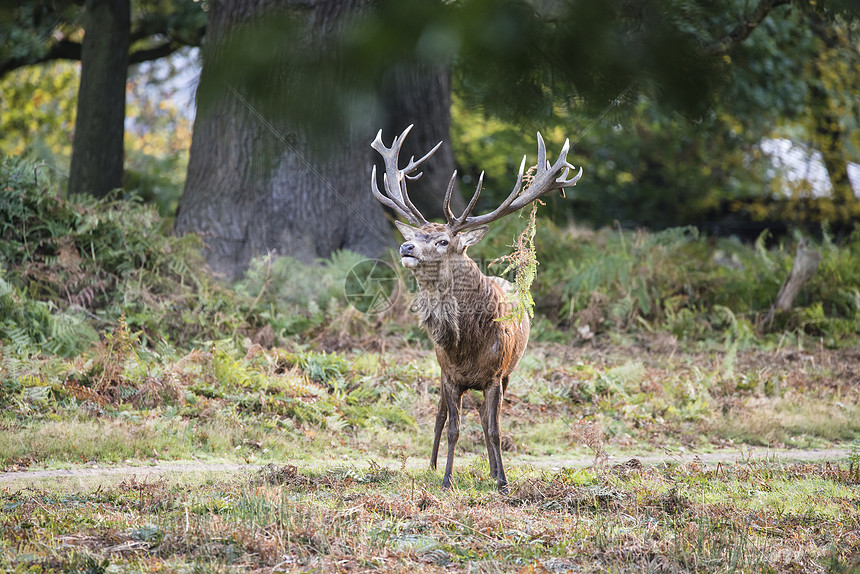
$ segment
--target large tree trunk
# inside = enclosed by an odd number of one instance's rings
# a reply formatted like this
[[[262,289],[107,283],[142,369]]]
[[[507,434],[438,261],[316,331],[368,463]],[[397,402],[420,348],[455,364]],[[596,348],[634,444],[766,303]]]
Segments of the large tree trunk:
[[[330,155],[313,151],[307,134],[275,117],[265,117],[245,101],[241,92],[225,85],[222,96],[206,110],[198,110],[191,147],[187,179],[176,222],[176,232],[201,232],[206,246],[205,254],[212,270],[230,279],[240,277],[253,257],[273,251],[308,263],[342,248],[370,256],[378,256],[386,247],[394,245],[393,233],[381,207],[370,191],[370,167],[376,159],[370,143],[381,125],[373,125],[373,118],[359,118]],[[394,85],[405,84],[405,90],[395,89],[394,101],[439,97],[435,105],[404,107],[405,113],[392,112],[388,118],[396,131],[413,122],[422,138],[448,139],[450,89],[446,70],[433,70],[420,78],[404,74]],[[232,0],[211,2],[203,66],[205,77],[206,67],[231,29],[284,4],[266,0]],[[343,21],[369,5],[368,0],[331,1],[305,0],[289,8],[302,11],[312,28],[304,32],[318,41],[335,32]],[[444,181],[436,190],[437,204],[441,202],[454,162],[449,150],[433,160],[433,173],[447,171]],[[286,72],[273,90],[303,89]],[[387,129],[384,137],[389,143],[395,132]]]
[[[429,67],[416,64],[408,66],[401,66],[391,72],[384,88],[383,101],[387,116],[384,123],[386,138],[386,143],[410,124],[416,123],[416,127],[404,143],[402,157],[420,157],[440,141],[446,142],[422,169],[424,175],[409,185],[410,198],[426,218],[443,218],[442,199],[455,167],[452,145],[450,143],[450,124],[451,90],[449,70],[441,67]],[[452,209],[458,216],[465,206],[461,194],[457,192],[452,195]]]
[[[85,6],[84,37],[81,50],[82,67],[69,180],[69,194],[89,194],[101,197],[122,185],[124,151],[123,144],[125,109],[125,95],[130,37],[130,0],[87,0]]]

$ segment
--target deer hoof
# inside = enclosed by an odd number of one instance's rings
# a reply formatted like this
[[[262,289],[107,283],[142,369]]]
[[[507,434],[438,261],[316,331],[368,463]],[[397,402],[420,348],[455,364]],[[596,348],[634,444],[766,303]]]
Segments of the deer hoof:
[[[501,495],[505,495],[505,496],[509,495],[509,488],[507,483],[502,483],[498,485],[498,490]]]

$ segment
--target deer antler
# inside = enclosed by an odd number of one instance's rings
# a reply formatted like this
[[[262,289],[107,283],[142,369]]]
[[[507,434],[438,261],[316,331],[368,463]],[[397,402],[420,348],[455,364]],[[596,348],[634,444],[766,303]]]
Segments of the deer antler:
[[[371,145],[383,158],[385,166],[385,172],[383,179],[385,194],[384,196],[377,187],[376,166],[373,166],[371,182],[374,196],[384,205],[390,208],[406,219],[413,225],[420,227],[428,222],[409,198],[406,187],[407,180],[415,180],[421,177],[422,172],[412,175],[420,166],[436,152],[441,145],[441,141],[426,154],[416,161],[413,155],[408,165],[402,169],[398,168],[399,154],[404,140],[414,125],[409,125],[399,136],[395,138],[390,148],[386,147],[382,141],[382,130],[380,129]]]
[[[566,179],[570,170],[576,169],[566,159],[570,146],[569,140],[566,140],[558,158],[551,166],[547,160],[545,144],[539,131],[537,135],[538,147],[538,157],[534,179],[522,195],[520,195],[525,167],[526,157],[524,156],[520,166],[516,184],[509,196],[491,213],[478,216],[470,216],[471,212],[476,204],[482,188],[483,172],[482,172],[474,195],[460,217],[455,217],[450,209],[450,202],[456,171],[447,190],[443,205],[448,227],[455,233],[467,229],[495,221],[528,205],[538,198],[553,190],[575,185],[582,175],[582,168],[570,179]]]

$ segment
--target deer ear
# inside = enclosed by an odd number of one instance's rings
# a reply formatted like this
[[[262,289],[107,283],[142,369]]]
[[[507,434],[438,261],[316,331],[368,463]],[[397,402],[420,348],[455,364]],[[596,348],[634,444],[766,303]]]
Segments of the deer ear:
[[[418,229],[405,223],[395,220],[395,224],[398,229],[406,241],[410,241],[413,240],[419,231]]]
[[[482,225],[469,230],[461,232],[457,234],[458,242],[460,250],[463,250],[467,247],[475,244],[482,239],[489,229],[488,225]]]

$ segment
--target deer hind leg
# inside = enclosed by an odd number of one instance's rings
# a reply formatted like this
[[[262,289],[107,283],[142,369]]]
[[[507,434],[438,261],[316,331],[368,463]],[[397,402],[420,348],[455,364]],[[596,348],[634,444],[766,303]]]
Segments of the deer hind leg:
[[[497,479],[497,475],[498,473],[496,460],[488,431],[487,401],[486,398],[478,408],[487,450],[490,470],[490,476],[493,480]]]
[[[456,386],[443,384],[443,397],[447,404],[448,418],[448,429],[447,433],[448,445],[447,461],[442,486],[444,490],[450,488],[455,449],[459,438],[460,420],[460,410],[463,391]]]
[[[487,416],[487,433],[489,438],[490,448],[490,459],[495,458],[497,472],[495,477],[500,494],[508,494],[508,483],[505,474],[501,458],[500,439],[500,430],[499,423],[501,407],[502,391],[502,386],[498,381],[488,387],[484,392],[485,398],[485,408]]]
[[[447,402],[443,392],[441,393],[435,422],[433,443],[430,463],[430,467],[435,470],[437,465],[438,452],[442,433],[443,430],[448,417],[448,411]]]

